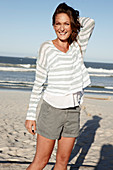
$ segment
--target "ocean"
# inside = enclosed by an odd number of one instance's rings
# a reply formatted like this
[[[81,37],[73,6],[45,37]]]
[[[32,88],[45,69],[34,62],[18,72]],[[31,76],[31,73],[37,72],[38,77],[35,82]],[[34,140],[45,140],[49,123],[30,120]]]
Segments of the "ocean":
[[[33,85],[35,77],[36,59],[34,58],[14,57],[0,56],[0,89],[15,89],[32,90]],[[91,93],[106,94],[113,95],[113,63],[107,63],[89,62],[85,62],[85,65],[90,75],[91,81],[91,85],[86,88],[85,91],[87,93]]]

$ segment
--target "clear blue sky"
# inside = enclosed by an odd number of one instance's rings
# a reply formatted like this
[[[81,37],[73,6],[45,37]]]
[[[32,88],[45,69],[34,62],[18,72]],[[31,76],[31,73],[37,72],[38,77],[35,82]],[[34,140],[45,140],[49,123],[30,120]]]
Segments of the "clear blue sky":
[[[84,59],[85,61],[104,62],[113,63],[113,0],[68,0],[64,1],[56,0],[0,0],[0,56],[20,56],[24,57],[29,56],[37,56],[37,52],[39,49],[41,43],[47,40],[50,40],[56,38],[54,31],[52,27],[52,15],[55,9],[59,3],[64,2],[76,9],[80,10],[80,16],[86,16],[90,17],[94,19],[96,24],[94,31],[88,45],[86,54]]]

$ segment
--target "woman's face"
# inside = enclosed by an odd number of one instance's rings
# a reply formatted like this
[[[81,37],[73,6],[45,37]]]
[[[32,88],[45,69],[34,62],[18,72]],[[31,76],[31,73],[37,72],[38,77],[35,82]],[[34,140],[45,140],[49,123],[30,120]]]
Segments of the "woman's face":
[[[64,13],[59,13],[61,14],[57,14],[55,18],[54,31],[55,29],[56,34],[58,39],[62,41],[67,41],[69,37],[72,32],[71,26],[71,22],[69,16],[68,15]]]

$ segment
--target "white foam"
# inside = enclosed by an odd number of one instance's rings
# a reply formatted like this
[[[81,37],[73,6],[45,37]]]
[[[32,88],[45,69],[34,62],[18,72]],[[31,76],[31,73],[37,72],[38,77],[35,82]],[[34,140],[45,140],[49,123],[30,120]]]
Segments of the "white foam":
[[[98,93],[108,93],[113,94],[113,91],[105,91],[93,90],[85,90],[85,92]]]
[[[32,68],[26,68],[12,67],[0,67],[0,71],[8,71],[21,72],[25,72],[32,71],[32,72],[36,70],[34,67],[34,69]],[[25,66],[24,65],[24,67],[25,67]]]
[[[19,65],[26,68],[30,68],[31,65],[29,64],[21,64]]]
[[[33,85],[34,83],[35,82],[22,81],[6,81],[0,80],[0,83],[4,83],[17,84],[28,84]]]
[[[113,75],[109,74],[90,74],[89,72],[90,76],[99,77],[112,77]]]
[[[113,70],[104,69],[100,68],[93,68],[89,67],[88,69],[87,67],[88,72],[103,73],[113,73]]]
[[[113,89],[113,87],[103,87],[106,89]]]

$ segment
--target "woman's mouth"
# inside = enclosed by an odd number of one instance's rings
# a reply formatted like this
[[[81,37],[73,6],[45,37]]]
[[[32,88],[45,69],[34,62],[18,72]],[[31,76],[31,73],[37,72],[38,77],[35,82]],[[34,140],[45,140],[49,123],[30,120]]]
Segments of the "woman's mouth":
[[[59,33],[60,35],[64,35],[68,32],[62,32],[64,33],[60,32]]]

